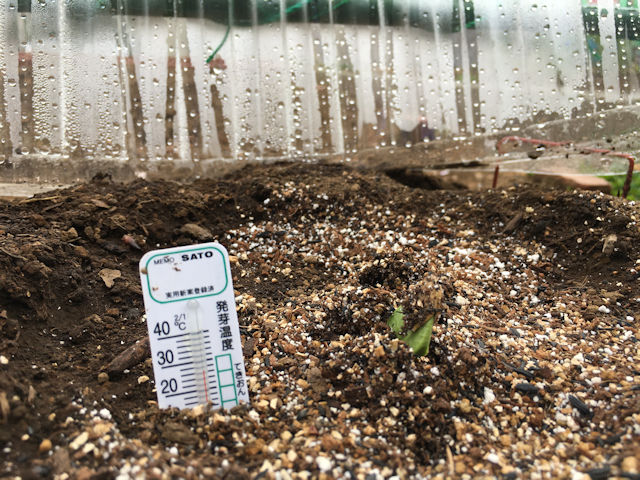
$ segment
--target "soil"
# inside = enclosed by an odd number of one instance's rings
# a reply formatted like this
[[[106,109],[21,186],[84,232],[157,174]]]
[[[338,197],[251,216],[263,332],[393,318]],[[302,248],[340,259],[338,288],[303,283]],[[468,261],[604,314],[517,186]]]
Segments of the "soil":
[[[454,189],[393,174],[320,164],[281,164],[247,167],[218,180],[199,180],[182,184],[160,181],[118,184],[103,175],[86,184],[0,204],[0,470],[0,475],[25,478],[125,478],[145,475],[151,478],[382,478],[432,477],[577,478],[638,477],[640,465],[640,359],[638,328],[640,313],[640,210],[636,204],[599,193],[550,190],[524,186],[476,192]],[[148,352],[121,369],[108,366],[113,359],[147,335],[137,262],[147,250],[216,239],[229,249],[252,404],[215,412],[206,407],[183,411],[158,409]],[[385,320],[401,305],[410,329],[437,315],[429,354],[418,357],[392,333]]]

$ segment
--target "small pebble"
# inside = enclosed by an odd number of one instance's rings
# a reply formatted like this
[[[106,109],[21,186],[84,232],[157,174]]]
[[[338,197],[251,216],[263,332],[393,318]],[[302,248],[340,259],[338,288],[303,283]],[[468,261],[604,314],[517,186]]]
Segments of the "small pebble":
[[[52,446],[52,442],[49,439],[45,438],[40,444],[38,449],[40,453],[45,453],[51,450]]]
[[[149,381],[149,377],[147,375],[143,375],[139,377],[138,378],[137,380],[138,384],[143,384]]]
[[[7,357],[3,355],[0,355],[0,364],[5,365],[6,365],[10,362],[9,361]]]
[[[91,443],[86,443],[82,449],[82,452],[85,454],[89,453],[95,449],[95,444]]]
[[[584,362],[584,357],[582,353],[578,353],[571,359],[570,364],[573,366],[579,366],[583,364]]]
[[[470,303],[469,300],[468,300],[460,295],[459,295],[455,297],[455,300],[458,305],[463,306],[467,305]]]
[[[621,464],[621,468],[624,473],[639,474],[638,465],[638,459],[634,457],[629,456],[629,457],[624,458]]]
[[[493,390],[487,387],[484,387],[484,398],[483,403],[485,404],[489,404],[493,402],[496,398],[494,393]]]
[[[100,384],[105,383],[108,381],[109,381],[109,377],[107,373],[103,372],[101,372],[100,374],[99,372],[97,379]]]
[[[70,449],[76,450],[83,446],[87,441],[89,436],[87,432],[83,432],[74,439],[69,445]]]
[[[463,399],[462,399],[460,403],[459,408],[462,413],[469,413],[471,410],[471,404],[469,400],[470,399],[465,398]]]
[[[316,463],[321,472],[327,472],[331,470],[332,468],[332,464],[331,460],[323,456],[318,456],[316,459]]]

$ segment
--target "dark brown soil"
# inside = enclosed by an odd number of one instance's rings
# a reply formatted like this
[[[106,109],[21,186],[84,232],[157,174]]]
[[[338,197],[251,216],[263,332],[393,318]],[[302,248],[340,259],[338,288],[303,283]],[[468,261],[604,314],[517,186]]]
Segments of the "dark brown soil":
[[[530,475],[541,468],[535,455],[515,451],[520,427],[546,439],[557,435],[557,408],[576,419],[575,437],[565,438],[567,454],[559,456],[550,445],[541,445],[546,463],[565,465],[562,476],[577,471],[632,472],[623,459],[638,458],[640,401],[638,356],[639,278],[636,262],[640,255],[638,206],[603,194],[518,188],[498,191],[426,190],[437,186],[375,172],[353,171],[341,166],[287,164],[249,167],[217,181],[112,183],[107,177],[26,200],[0,203],[0,353],[5,360],[0,369],[0,474],[32,479],[65,473],[78,478],[112,478],[147,452],[164,452],[140,468],[151,473],[152,467],[186,478],[201,473],[237,478],[279,471],[328,477],[373,473],[383,477],[440,474]],[[116,355],[146,335],[138,268],[139,257],[151,249],[200,242],[181,227],[192,222],[206,229],[230,251],[249,376],[255,376],[251,408],[243,406],[216,418],[212,412],[188,414],[156,409],[153,381],[138,383],[141,376],[153,377],[149,359],[105,380],[98,376]],[[428,358],[417,358],[390,334],[385,320],[397,305],[404,305],[409,326],[432,312],[440,313]],[[557,338],[531,354],[514,335],[516,344],[502,350],[488,341],[510,333],[512,320],[547,336],[551,328],[536,330],[545,312],[557,312],[559,300],[571,310],[571,327],[559,313]],[[597,371],[616,371],[603,382],[617,385],[619,395],[584,380],[582,366],[572,364],[563,374],[551,370],[563,359],[573,359],[579,350]],[[514,272],[502,279],[456,276],[455,269],[471,263],[489,272],[488,256],[504,262]],[[96,448],[85,453],[68,444],[97,421],[103,408],[112,428],[105,442],[96,431],[88,436]],[[419,239],[394,249],[373,247],[355,235],[363,230],[382,243],[386,235]],[[597,360],[616,331],[629,361]],[[490,411],[486,388],[504,405],[518,406],[525,418],[508,411],[508,425],[500,425],[501,414]],[[568,394],[609,403],[585,406],[590,419],[567,408]],[[460,429],[459,424],[484,426],[493,415],[492,425],[515,440]],[[504,296],[503,306],[467,295],[475,287]],[[528,288],[533,278],[537,284],[530,305],[509,298]],[[460,325],[478,338],[466,344],[451,322],[462,315]],[[519,249],[542,253],[534,264],[516,261]],[[118,270],[121,275],[109,289],[99,274],[102,269]],[[353,427],[364,433],[367,424],[376,430],[356,441],[346,441]],[[178,447],[178,462],[163,457],[174,444]],[[129,234],[142,249],[121,239]],[[320,456],[330,459],[333,470],[327,469]],[[567,375],[559,385],[550,377]],[[288,445],[285,430],[295,437]]]

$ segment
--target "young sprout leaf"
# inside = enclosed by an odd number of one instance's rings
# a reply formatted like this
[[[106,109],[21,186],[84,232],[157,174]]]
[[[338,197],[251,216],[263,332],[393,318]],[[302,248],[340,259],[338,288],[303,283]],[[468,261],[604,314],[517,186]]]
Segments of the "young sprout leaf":
[[[408,345],[411,347],[415,355],[420,356],[428,355],[435,317],[435,315],[433,315],[420,327],[416,330],[409,333],[401,339]]]
[[[388,325],[396,336],[400,336],[400,334],[404,326],[404,321],[403,316],[404,316],[402,307],[397,307],[389,318],[387,322]]]
[[[386,322],[396,336],[410,347],[413,351],[415,355],[423,356],[428,354],[431,339],[432,335],[432,331],[435,319],[435,315],[433,315],[421,326],[417,329],[408,333],[407,335],[402,336],[401,333],[404,326],[404,315],[402,307],[398,307],[392,314]]]

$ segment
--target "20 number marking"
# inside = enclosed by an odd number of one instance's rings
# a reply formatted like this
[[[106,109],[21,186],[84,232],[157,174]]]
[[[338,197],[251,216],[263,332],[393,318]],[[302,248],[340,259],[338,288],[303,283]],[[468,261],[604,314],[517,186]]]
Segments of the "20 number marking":
[[[167,393],[176,392],[178,388],[177,386],[177,382],[174,378],[170,378],[172,379],[166,380],[166,379],[161,381],[161,393]]]

